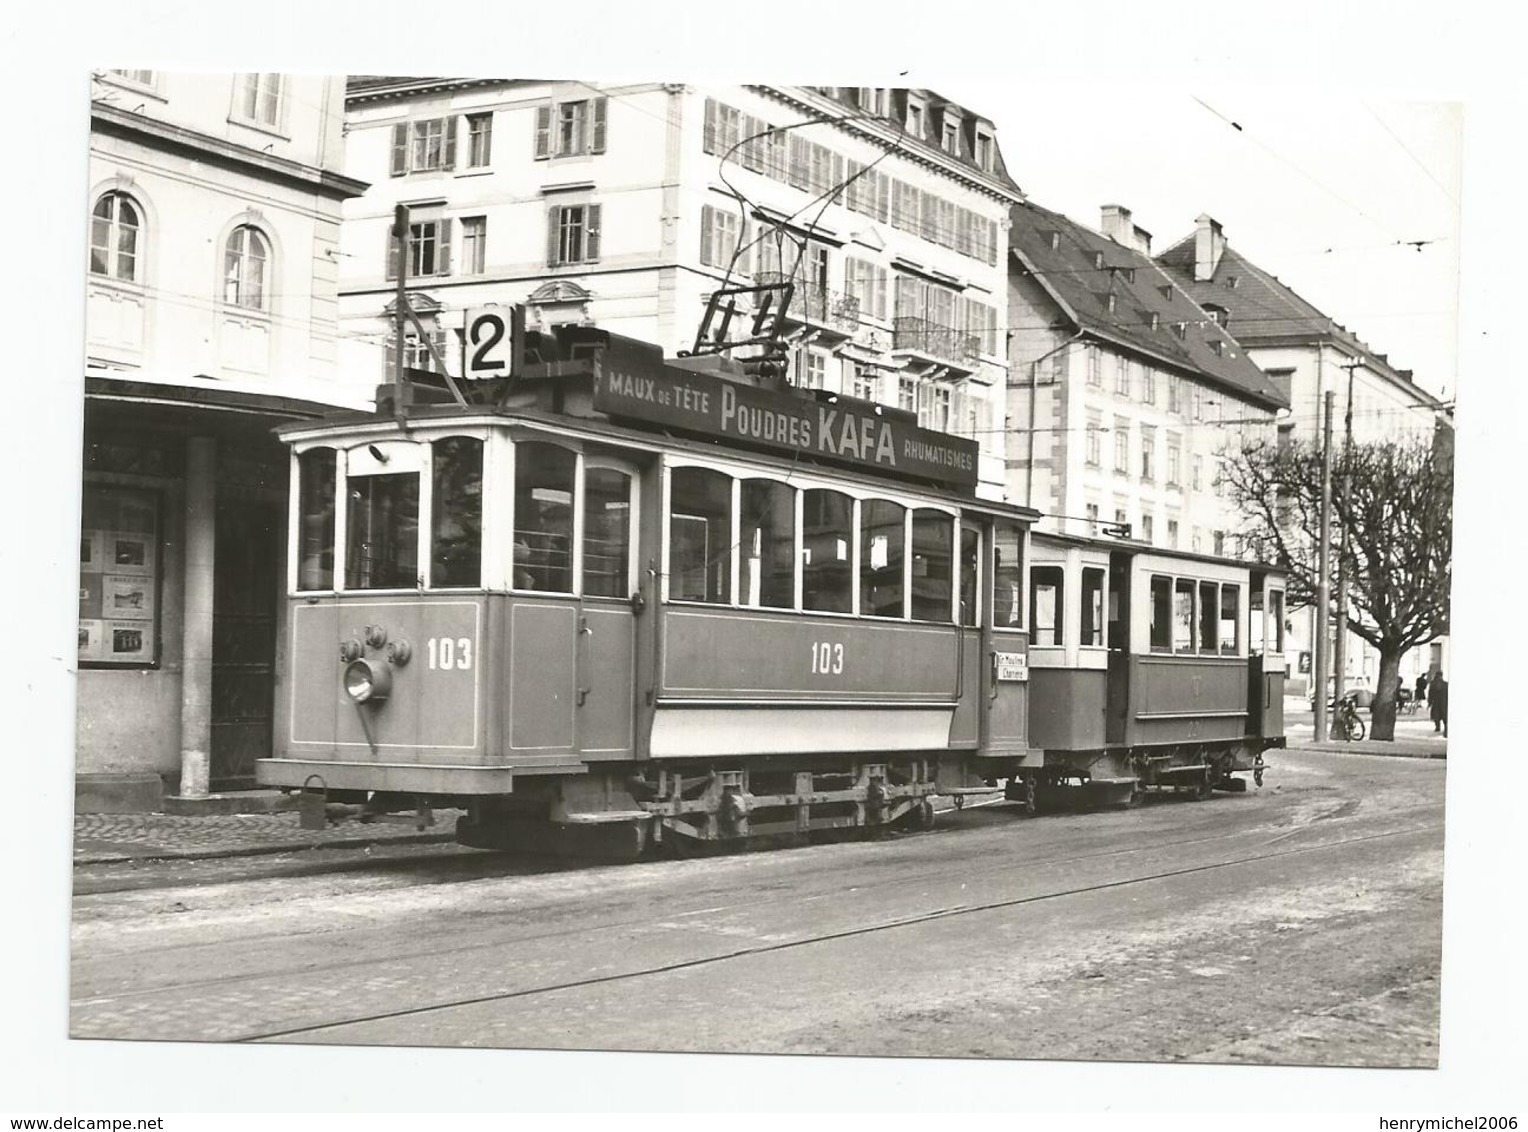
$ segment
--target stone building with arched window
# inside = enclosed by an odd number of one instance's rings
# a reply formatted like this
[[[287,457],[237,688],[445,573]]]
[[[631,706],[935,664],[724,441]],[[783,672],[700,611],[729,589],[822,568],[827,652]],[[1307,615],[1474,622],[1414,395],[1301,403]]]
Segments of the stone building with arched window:
[[[253,758],[268,751],[288,473],[286,455],[269,430],[282,421],[370,403],[370,382],[344,384],[337,366],[337,264],[341,202],[366,188],[342,171],[343,79],[318,76],[188,74],[124,69],[93,75],[90,132],[77,698],[76,803],[79,809],[158,807],[162,798],[253,784]]]

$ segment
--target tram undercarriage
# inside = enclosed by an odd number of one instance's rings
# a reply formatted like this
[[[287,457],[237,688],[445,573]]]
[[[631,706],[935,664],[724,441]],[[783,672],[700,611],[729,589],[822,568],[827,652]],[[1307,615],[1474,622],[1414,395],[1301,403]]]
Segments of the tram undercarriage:
[[[1009,778],[1003,795],[1007,801],[1018,802],[1031,814],[1041,809],[1120,807],[1133,805],[1148,793],[1181,793],[1200,801],[1218,790],[1231,793],[1246,792],[1246,779],[1235,777],[1238,772],[1251,772],[1255,785],[1262,786],[1265,769],[1262,741],[1250,741],[1111,748],[1085,752],[1047,752],[1044,767],[1019,771]]]
[[[839,758],[815,767],[755,765],[707,766],[653,763],[592,771],[587,776],[518,780],[515,795],[471,799],[457,829],[457,840],[467,846],[490,849],[527,849],[576,856],[633,859],[652,845],[683,851],[700,846],[740,846],[754,841],[802,839],[829,831],[927,829],[935,823],[934,795],[940,792],[937,765],[932,759],[900,757],[883,761],[846,762]]]

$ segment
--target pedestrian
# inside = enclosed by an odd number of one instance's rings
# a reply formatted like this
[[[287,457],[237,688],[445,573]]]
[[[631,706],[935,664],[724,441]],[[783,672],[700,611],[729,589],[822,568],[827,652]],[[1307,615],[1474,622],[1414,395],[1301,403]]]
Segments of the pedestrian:
[[[1428,675],[1425,671],[1418,674],[1416,681],[1416,700],[1418,704],[1427,704]]]
[[[1447,736],[1448,698],[1448,682],[1441,671],[1430,682],[1428,688],[1430,695],[1430,715],[1435,727],[1435,731]]]

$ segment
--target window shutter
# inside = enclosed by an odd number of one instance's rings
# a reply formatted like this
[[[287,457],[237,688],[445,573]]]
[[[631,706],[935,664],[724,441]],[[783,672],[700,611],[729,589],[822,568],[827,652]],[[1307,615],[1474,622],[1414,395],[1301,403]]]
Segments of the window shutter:
[[[989,221],[989,239],[986,251],[986,262],[990,265],[995,265],[997,261],[998,233],[998,224],[994,221]]]
[[[400,264],[399,245],[392,233],[391,223],[384,230],[386,241],[385,261],[386,265],[386,279],[396,279],[400,274]]]
[[[712,266],[716,264],[713,258],[713,237],[715,222],[715,209],[709,205],[702,206],[701,223],[700,261],[703,265]]]
[[[437,275],[449,275],[451,270],[452,232],[453,220],[444,217],[438,225]]]
[[[408,123],[396,123],[392,129],[392,146],[390,176],[403,176],[407,171]]]
[[[445,120],[444,143],[444,150],[442,168],[449,171],[455,168],[456,143],[459,118],[455,115],[450,115]]]
[[[606,148],[607,97],[600,97],[592,100],[592,143],[589,151],[594,154],[603,154]]]
[[[597,261],[600,255],[601,215],[602,206],[597,204],[586,205],[586,221],[585,260],[589,262]]]
[[[557,266],[559,262],[559,233],[561,206],[553,206],[548,209],[548,230],[547,261],[549,266]]]
[[[536,106],[535,141],[534,158],[539,160],[548,158],[550,149],[551,117],[552,108],[548,105]]]
[[[718,107],[715,99],[707,98],[705,102],[704,128],[703,135],[703,151],[708,154],[717,154],[717,142],[716,138],[717,128]]]
[[[752,224],[745,220],[740,224],[739,241],[739,252],[736,263],[736,274],[745,278],[751,274],[750,270],[752,258],[751,234]]]
[[[788,183],[797,188],[802,189],[807,188],[808,172],[807,142],[795,134],[790,134],[789,138]]]
[[[838,201],[843,201],[843,185],[845,170],[844,158],[840,154],[835,153],[831,155],[831,188],[835,189],[833,200]]]

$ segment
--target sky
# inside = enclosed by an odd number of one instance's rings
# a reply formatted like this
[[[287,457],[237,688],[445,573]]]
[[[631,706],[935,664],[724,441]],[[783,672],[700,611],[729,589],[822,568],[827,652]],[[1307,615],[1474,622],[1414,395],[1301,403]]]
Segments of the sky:
[[[1338,90],[1320,96],[1233,86],[1147,87],[1125,93],[1114,87],[1044,84],[1045,102],[1065,106],[1065,114],[1039,111],[1034,89],[977,78],[939,91],[994,120],[1009,173],[1032,201],[1096,229],[1104,203],[1131,208],[1134,222],[1152,234],[1152,251],[1158,254],[1192,233],[1201,212],[1220,222],[1229,245],[1288,285],[1435,394],[1451,399],[1458,384],[1458,281],[1463,107],[1456,101],[1423,102]]]
[[[1517,797],[1500,767],[1522,698],[1520,658],[1505,651],[1503,590],[1528,551],[1510,501],[1524,477],[1511,423],[1528,418],[1528,384],[1520,380],[1518,253],[1524,99],[1518,8],[1484,1],[1096,0],[1074,4],[979,0],[880,0],[874,5],[781,0],[758,6],[702,0],[582,0],[576,5],[400,0],[265,0],[254,7],[207,0],[78,0],[21,8],[8,19],[0,86],[15,112],[5,193],[11,325],[3,375],[19,427],[0,449],[7,517],[0,576],[12,600],[0,665],[10,724],[5,892],[26,911],[6,941],[0,996],[25,1024],[0,1029],[0,1056],[33,1112],[165,1111],[167,1097],[193,1109],[364,1106],[501,1109],[518,1103],[635,1105],[659,1095],[691,1107],[796,1104],[900,1109],[1033,1106],[1056,1110],[1285,1110],[1405,1115],[1523,1111],[1525,981],[1520,924],[1495,878],[1528,853]],[[1435,1074],[901,1060],[590,1058],[403,1050],[364,1055],[145,1043],[66,1043],[62,1034],[68,948],[67,826],[72,785],[74,557],[78,534],[89,68],[100,67],[735,81],[931,87],[993,118],[1013,177],[1036,202],[1094,226],[1103,203],[1128,206],[1162,249],[1189,233],[1201,210],[1219,219],[1230,242],[1439,394],[1459,398],[1452,689],[1455,753],[1448,768],[1443,1065]],[[1359,1116],[1304,1127],[1374,1127]],[[600,1088],[577,1073],[597,1063]],[[1174,1127],[1160,1118],[1114,1126]],[[1450,200],[1464,200],[1462,232]],[[1433,239],[1419,252],[1396,243]],[[388,1080],[383,1100],[367,1083]]]

